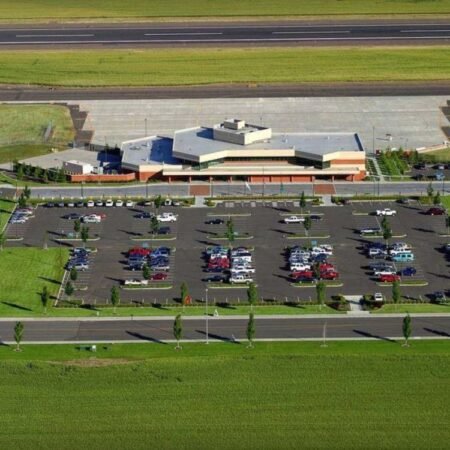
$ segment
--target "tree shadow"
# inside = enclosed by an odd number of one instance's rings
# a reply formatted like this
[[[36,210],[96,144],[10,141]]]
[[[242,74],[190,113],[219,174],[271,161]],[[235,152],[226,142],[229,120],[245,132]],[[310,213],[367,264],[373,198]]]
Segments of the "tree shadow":
[[[443,337],[450,337],[450,333],[449,333],[445,331],[437,330],[425,327],[424,326],[424,330],[430,333]]]
[[[152,342],[164,345],[166,345],[168,344],[160,340],[159,339],[144,335],[138,332],[128,331],[127,329],[126,333],[129,335],[141,340],[146,340],[144,341]]]
[[[24,311],[32,311],[32,309],[27,307],[26,307],[16,304],[4,301],[2,301],[2,303],[10,307],[18,309]]]
[[[212,339],[219,340],[223,342],[240,345],[240,342],[238,341],[233,337],[230,338],[212,333],[208,333],[208,337]],[[196,332],[205,336],[206,336],[206,332],[203,330],[195,330]]]
[[[396,343],[396,341],[392,339],[387,338],[383,336],[373,334],[365,331],[354,329],[353,328],[353,332],[360,335],[364,337],[372,338],[382,340],[387,342]]]
[[[39,276],[39,280],[40,279],[49,283],[56,284],[56,285],[60,285],[61,283],[60,281],[53,279],[42,276]]]

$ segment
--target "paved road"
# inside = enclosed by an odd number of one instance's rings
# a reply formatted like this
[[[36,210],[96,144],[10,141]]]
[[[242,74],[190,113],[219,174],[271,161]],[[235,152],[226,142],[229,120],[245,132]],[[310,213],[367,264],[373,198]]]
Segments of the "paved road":
[[[274,44],[278,45],[299,44],[356,44],[389,43],[415,44],[419,42],[444,43],[450,41],[450,23],[439,21],[435,23],[415,21],[396,23],[383,22],[379,23],[366,22],[315,24],[276,23],[271,24],[240,23],[222,24],[172,24],[168,25],[154,24],[122,24],[102,26],[91,24],[72,26],[63,25],[47,27],[20,27],[16,28],[6,27],[0,29],[0,47],[59,46],[66,48],[70,46],[136,46],[145,45],[158,46],[162,45],[179,46],[201,44],[212,45],[235,44]]]
[[[164,341],[173,339],[172,329],[173,319],[163,319],[143,320],[105,320],[79,321],[75,320],[31,321],[25,323],[24,342],[74,342],[119,341]],[[402,317],[379,317],[357,318],[346,317],[328,318],[256,318],[256,339],[294,339],[307,338],[320,339],[323,334],[323,325],[327,321],[327,338],[375,338],[384,339],[401,337]],[[244,339],[247,319],[223,318],[209,318],[209,335],[211,339],[223,340]],[[412,321],[413,337],[450,337],[450,317],[414,317]],[[184,319],[184,340],[205,340],[205,318]],[[12,342],[14,321],[0,321],[0,341]]]
[[[219,98],[300,97],[341,97],[354,96],[358,97],[387,96],[401,96],[450,95],[450,81],[431,81],[429,82],[395,82],[385,83],[381,82],[373,83],[306,83],[273,85],[269,84],[255,85],[224,85],[173,87],[113,88],[75,88],[12,86],[0,86],[0,101],[57,101],[102,100],[159,99]]]
[[[144,197],[157,195],[170,196],[189,196],[190,188],[188,183],[175,183],[171,184],[163,183],[155,184],[138,184],[121,186],[83,185],[83,197],[126,196]],[[425,195],[429,182],[388,182],[384,183],[370,182],[335,182],[334,187],[337,195],[353,195],[358,194],[379,195]],[[278,183],[266,183],[264,187],[261,183],[250,183],[251,192],[244,183],[214,183],[212,187],[214,196],[248,196],[251,201],[251,195],[261,196],[264,188],[265,195],[278,195],[282,189],[283,194],[298,194],[303,191],[308,195],[312,195],[314,184],[310,183],[286,183],[282,185]],[[78,198],[82,196],[81,185],[71,187],[67,186],[61,187],[54,187],[48,186],[31,188],[32,196],[36,198]],[[449,194],[450,186],[449,182],[433,182],[434,188],[442,193]],[[15,192],[15,187],[4,185],[0,187],[0,196],[12,197]]]

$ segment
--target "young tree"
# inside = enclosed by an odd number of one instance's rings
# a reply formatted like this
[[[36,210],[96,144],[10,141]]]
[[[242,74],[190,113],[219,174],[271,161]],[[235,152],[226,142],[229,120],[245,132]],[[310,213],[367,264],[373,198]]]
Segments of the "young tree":
[[[392,237],[392,231],[389,225],[383,229],[383,239],[385,240],[386,248],[388,245],[389,239],[393,238]]]
[[[23,194],[26,199],[29,200],[31,196],[31,191],[27,184],[23,190]]]
[[[188,297],[188,288],[186,283],[184,282],[182,282],[180,289],[180,296],[182,305],[184,306],[186,305],[186,301]]]
[[[74,292],[74,287],[71,281],[69,280],[68,280],[65,286],[65,293],[69,298]]]
[[[111,303],[113,306],[113,313],[116,314],[116,308],[120,302],[120,296],[118,288],[115,286],[113,286],[111,290],[111,298],[110,296]]]
[[[258,301],[258,293],[256,285],[254,282],[251,282],[248,287],[247,292],[247,298],[251,308],[251,311],[253,311],[253,307]]]
[[[436,207],[437,206],[441,204],[441,198],[440,193],[438,190],[433,198],[433,203]]]
[[[24,177],[24,170],[23,165],[19,163],[17,167],[16,175],[18,180],[22,180]]]
[[[430,182],[427,187],[427,194],[430,204],[434,194],[434,190],[431,182]]]
[[[78,272],[76,268],[74,267],[72,267],[70,271],[70,280],[74,282],[77,280],[78,276]]]
[[[4,244],[5,244],[7,239],[5,234],[4,232],[0,232],[0,251],[4,250],[3,249]]]
[[[326,285],[323,281],[319,281],[316,285],[316,291],[317,301],[321,308],[323,306],[325,302],[326,292]]]
[[[249,318],[246,331],[246,335],[249,343],[248,344],[248,348],[253,348],[253,341],[256,331],[254,315],[253,311],[249,313]]]
[[[312,268],[314,275],[315,278],[318,279],[320,278],[320,267],[321,263],[319,262],[315,262],[312,267]]]
[[[306,216],[303,222],[303,224],[305,231],[307,237],[309,234],[309,230],[310,230],[312,226],[312,222],[310,216]]]
[[[17,322],[16,323],[14,327],[14,339],[16,343],[16,351],[21,351],[20,347],[20,343],[21,343],[24,331],[24,326],[23,322],[19,322],[21,321]]]
[[[143,267],[143,277],[146,281],[147,280],[150,278],[150,269],[147,263],[145,263]]]
[[[234,222],[232,218],[230,217],[229,217],[226,223],[226,236],[229,242],[230,248],[232,243],[233,241],[234,243],[235,237]]]
[[[392,299],[394,304],[397,305],[400,300],[401,296],[401,294],[400,285],[398,281],[394,281],[392,285]]]
[[[155,207],[158,211],[159,209],[162,205],[163,204],[163,200],[161,195],[158,195],[155,199],[154,201]]]
[[[44,169],[41,177],[43,182],[43,183],[47,183],[49,182],[49,178],[48,171]]]
[[[151,232],[153,236],[157,234],[159,230],[159,222],[156,216],[152,216],[151,219],[150,224]]]
[[[89,238],[89,227],[87,226],[83,226],[81,229],[81,238],[83,242],[83,245],[86,246],[86,244]]]
[[[81,223],[79,219],[77,219],[74,221],[74,225],[73,227],[76,237],[78,237],[79,232],[80,234],[81,227]]]
[[[21,193],[18,200],[18,204],[20,208],[23,208],[27,206],[27,202],[26,198],[23,193]]]
[[[40,294],[41,302],[44,309],[44,313],[47,314],[47,309],[50,298],[50,297],[47,286],[44,285],[42,290]]]
[[[179,344],[180,339],[181,340],[183,331],[182,324],[181,314],[178,314],[175,318],[173,326],[173,333],[174,337],[177,341],[176,350],[178,350],[182,348]]]
[[[409,345],[409,339],[411,335],[412,329],[411,322],[411,318],[409,314],[409,313],[404,317],[402,325],[402,330],[405,341],[403,345],[403,346],[408,347]]]
[[[301,212],[303,213],[304,208],[306,208],[306,199],[304,191],[301,192],[300,200],[299,205],[300,203]]]

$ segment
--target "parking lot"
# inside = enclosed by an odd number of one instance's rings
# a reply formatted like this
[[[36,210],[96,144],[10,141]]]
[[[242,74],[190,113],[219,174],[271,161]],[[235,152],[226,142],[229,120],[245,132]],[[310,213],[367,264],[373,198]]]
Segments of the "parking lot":
[[[450,240],[440,235],[446,233],[444,216],[428,216],[422,213],[427,209],[417,204],[402,205],[393,203],[354,203],[348,206],[307,208],[311,213],[320,216],[313,220],[307,237],[303,224],[286,224],[283,219],[290,214],[301,214],[299,204],[291,202],[241,203],[237,204],[228,202],[215,208],[197,208],[165,207],[163,211],[171,211],[179,215],[176,222],[162,225],[171,227],[170,234],[154,240],[150,233],[150,219],[137,218],[142,211],[152,212],[152,207],[104,207],[84,208],[38,207],[27,223],[9,225],[7,235],[19,240],[10,241],[7,245],[43,247],[45,240],[49,246],[83,246],[81,241],[59,240],[73,230],[73,221],[62,217],[70,213],[89,214],[95,213],[107,215],[99,224],[89,224],[91,238],[86,245],[97,249],[89,268],[81,274],[75,286],[82,288],[72,297],[81,298],[86,302],[99,304],[108,301],[112,286],[122,286],[126,279],[142,279],[142,270],[132,271],[127,268],[127,251],[133,247],[152,247],[164,246],[171,249],[170,270],[163,284],[152,283],[152,289],[121,289],[121,303],[168,303],[179,299],[181,282],[186,282],[190,294],[194,300],[204,300],[208,287],[208,300],[219,302],[246,301],[246,285],[210,284],[203,281],[209,274],[204,272],[205,263],[204,254],[206,247],[213,245],[227,245],[225,220],[233,219],[236,236],[233,246],[246,246],[252,249],[255,272],[253,276],[260,294],[265,301],[307,301],[316,297],[314,286],[299,286],[292,282],[286,263],[287,247],[329,244],[333,247],[333,255],[330,261],[339,272],[339,286],[326,288],[328,297],[335,294],[353,295],[380,292],[390,295],[390,285],[383,286],[368,272],[368,264],[372,262],[363,249],[367,243],[376,241],[383,242],[382,238],[361,237],[357,230],[366,227],[379,227],[380,218],[372,214],[376,209],[390,207],[397,209],[398,215],[388,218],[392,229],[392,242],[406,242],[412,246],[415,256],[413,263],[395,263],[397,271],[412,265],[416,270],[415,275],[401,280],[420,280],[425,286],[402,286],[402,293],[413,298],[426,298],[435,291],[448,289],[450,285],[449,264],[442,252],[442,246]],[[216,224],[204,224],[213,218],[222,218],[224,223]]]

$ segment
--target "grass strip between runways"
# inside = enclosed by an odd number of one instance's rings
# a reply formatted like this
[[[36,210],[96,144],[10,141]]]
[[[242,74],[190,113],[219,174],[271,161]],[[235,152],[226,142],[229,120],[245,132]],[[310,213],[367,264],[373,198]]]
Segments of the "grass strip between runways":
[[[0,83],[83,87],[92,86],[162,86],[246,83],[349,82],[388,81],[425,81],[450,79],[450,52],[446,46],[431,47],[376,47],[352,48],[348,47],[320,48],[231,48],[117,50],[37,51],[1,52]]]

